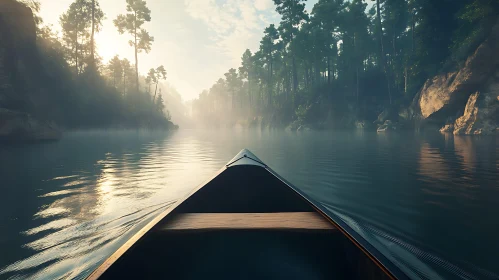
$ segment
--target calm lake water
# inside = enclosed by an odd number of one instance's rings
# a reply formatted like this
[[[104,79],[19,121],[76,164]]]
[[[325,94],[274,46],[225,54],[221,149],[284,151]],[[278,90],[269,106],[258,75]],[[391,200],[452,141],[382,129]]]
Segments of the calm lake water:
[[[471,279],[498,279],[499,269],[499,137],[459,137],[437,134],[377,134],[373,132],[311,132],[295,133],[279,131],[217,131],[181,130],[173,133],[127,132],[81,132],[68,134],[61,142],[22,146],[0,147],[0,278],[40,279],[83,278],[151,219],[208,178],[243,148],[248,148],[283,177],[341,216],[369,229],[370,237],[385,245],[388,251],[404,263],[424,272],[412,277]]]

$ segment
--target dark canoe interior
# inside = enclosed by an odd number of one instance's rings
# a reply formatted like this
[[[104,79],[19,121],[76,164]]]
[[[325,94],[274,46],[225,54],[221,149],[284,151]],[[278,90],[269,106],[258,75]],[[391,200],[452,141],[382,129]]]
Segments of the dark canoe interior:
[[[231,165],[180,204],[121,255],[115,262],[107,261],[111,266],[98,277],[99,273],[89,276],[101,279],[198,279],[202,278],[213,279],[392,279],[381,268],[356,246],[326,218],[321,215],[308,201],[278,178],[262,164],[246,165],[248,158]]]

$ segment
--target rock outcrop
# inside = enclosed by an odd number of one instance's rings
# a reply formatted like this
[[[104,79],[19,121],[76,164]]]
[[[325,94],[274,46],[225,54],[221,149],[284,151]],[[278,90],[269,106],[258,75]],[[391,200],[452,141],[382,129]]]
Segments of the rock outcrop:
[[[427,81],[415,98],[409,110],[412,114],[412,119],[418,119],[424,122],[437,124],[440,128],[447,122],[448,126],[442,127],[441,132],[449,131],[458,134],[468,134],[489,133],[488,125],[494,125],[496,116],[495,109],[489,110],[489,106],[495,106],[493,99],[497,100],[495,91],[499,89],[499,22],[493,27],[489,36],[466,61],[463,67],[457,71],[440,74]],[[457,118],[456,123],[451,125],[448,120]]]
[[[55,124],[50,123],[37,120],[33,118],[28,114],[5,109],[0,109],[0,142],[33,142],[57,140],[61,137],[61,133]]]
[[[390,131],[397,130],[397,126],[390,120],[386,120],[384,123],[377,128],[377,132],[385,132]]]
[[[355,121],[355,128],[360,129],[366,129],[367,127],[367,122],[363,120],[357,120],[359,121]]]
[[[29,110],[31,105],[29,101],[29,97],[27,93],[30,91],[27,87],[27,80],[34,80],[39,76],[36,72],[39,68],[39,62],[38,53],[36,45],[36,28],[33,15],[31,9],[16,1],[12,0],[2,0],[0,3],[0,107],[19,110]]]
[[[451,132],[451,134],[454,130],[454,124],[446,124],[445,126],[440,129],[440,132],[444,133],[448,133]]]
[[[45,121],[40,120],[33,116],[36,111],[44,108],[37,108],[33,99],[44,99],[39,94],[39,82],[43,73],[36,43],[36,27],[33,14],[30,8],[14,0],[0,0],[0,138],[3,140],[7,139],[11,140],[16,139],[20,141],[32,141],[50,139],[60,136],[60,133],[55,133],[57,129],[53,126],[48,125]]]
[[[469,135],[472,134],[492,134],[496,133],[498,126],[497,120],[499,116],[499,103],[496,96],[492,92],[482,93],[476,92],[469,97],[463,116],[457,119],[454,125],[453,133],[456,135],[465,134]]]

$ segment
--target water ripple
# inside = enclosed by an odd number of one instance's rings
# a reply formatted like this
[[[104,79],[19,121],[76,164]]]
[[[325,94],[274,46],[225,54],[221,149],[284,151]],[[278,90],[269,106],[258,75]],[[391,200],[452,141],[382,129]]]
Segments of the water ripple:
[[[290,133],[271,131],[242,131],[180,131],[174,134],[140,132],[83,132],[69,134],[59,143],[36,146],[27,152],[21,149],[0,150],[0,175],[8,187],[0,207],[3,228],[0,243],[10,254],[0,255],[0,278],[25,279],[83,278],[155,216],[213,174],[243,148],[248,148],[281,175],[306,192],[313,198],[355,225],[403,266],[410,267],[416,278],[439,266],[452,277],[498,274],[499,242],[495,235],[499,230],[499,223],[493,219],[499,199],[499,143],[496,138],[411,135],[381,135],[374,133],[334,133],[330,132]],[[456,270],[461,265],[467,269]]]

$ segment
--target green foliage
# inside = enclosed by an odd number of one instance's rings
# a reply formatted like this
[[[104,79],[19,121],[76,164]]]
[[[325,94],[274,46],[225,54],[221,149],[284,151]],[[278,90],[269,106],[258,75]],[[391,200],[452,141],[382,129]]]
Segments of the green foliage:
[[[249,80],[251,75],[253,71],[252,62],[252,54],[250,50],[248,48],[243,54],[241,59],[242,59],[241,67],[239,68],[239,72],[240,74],[243,79],[247,79]]]
[[[154,37],[150,36],[150,35],[146,30],[142,29],[141,28],[140,33],[137,34],[137,38],[138,43],[137,50],[140,54],[143,50],[145,53],[149,53],[151,50],[152,42],[154,41]],[[132,45],[130,46],[134,46],[134,45],[131,40],[128,42]]]
[[[471,0],[458,11],[457,16],[460,27],[454,31],[453,44],[452,42],[451,49],[452,55],[451,60],[454,64],[458,64],[461,62],[483,41],[490,31],[492,27],[496,22],[499,11],[499,2],[491,0]]]
[[[37,80],[36,85],[29,85],[36,88],[38,94],[33,94],[33,103],[37,104],[32,112],[36,117],[57,122],[61,127],[70,128],[99,128],[114,127],[121,128],[154,127],[173,128],[168,110],[165,113],[165,102],[160,92],[156,101],[147,93],[138,91],[139,80],[133,79],[136,73],[130,61],[114,56],[99,72],[97,68],[89,67],[91,61],[91,44],[92,8],[94,15],[94,32],[101,30],[104,14],[96,0],[75,0],[60,18],[62,30],[60,39],[51,27],[38,25],[37,36],[37,45],[39,50],[40,68],[36,61],[32,64],[37,67]],[[127,1],[131,13],[138,7],[142,10],[138,12],[143,20],[150,20],[144,1]],[[152,39],[144,29],[140,31],[138,49],[149,52]],[[166,70],[161,66],[154,70],[156,83],[166,78]],[[25,0],[36,14],[40,9],[39,2],[32,0]]]
[[[77,0],[71,4],[67,12],[61,15],[60,20],[62,31],[62,38],[66,54],[66,58],[71,65],[74,66],[74,70],[77,75],[83,72],[89,65],[91,57],[91,38],[90,29],[92,25],[92,12],[93,4],[92,0]],[[95,22],[95,29],[98,33],[102,25],[102,21],[104,18],[104,13],[100,8],[98,2],[95,2],[94,18]]]
[[[166,77],[167,73],[163,65],[161,65],[155,69],[153,68],[150,69],[147,76],[145,80],[146,84],[150,85],[151,84],[155,84],[155,92],[152,100],[155,102],[158,86],[160,82],[160,80],[166,80]]]
[[[208,91],[204,91],[193,103],[193,114],[197,117],[215,122],[228,114],[227,110],[236,103],[243,105],[232,118],[253,119],[258,116],[271,119],[280,118],[281,123],[322,122],[329,117],[352,120],[356,118],[374,120],[384,107],[407,106],[426,80],[439,72],[453,69],[468,56],[488,35],[492,26],[497,22],[499,13],[499,0],[376,0],[373,7],[367,11],[366,0],[319,0],[308,15],[302,0],[274,0],[276,10],[281,16],[279,27],[271,25],[264,29],[259,49],[252,53],[249,49],[243,53],[238,73],[233,68]]]
[[[158,112],[163,113],[163,111],[165,107],[163,98],[160,89],[159,95],[158,93],[158,98],[154,101],[156,109]],[[167,119],[170,119],[169,113],[167,116]]]
[[[308,16],[305,12],[305,4],[300,2],[304,2],[307,0],[273,0],[276,5],[276,11],[282,16],[282,20],[279,28],[281,32],[284,42],[291,42],[295,34],[297,33],[299,24],[304,21],[308,20]]]
[[[166,77],[167,73],[163,65],[162,65],[158,67],[157,67],[155,71],[156,75],[156,80],[166,80]]]
[[[113,83],[113,87],[117,88],[120,81],[123,76],[124,70],[122,65],[122,61],[120,60],[118,55],[115,55],[109,62],[107,66],[107,68],[110,72],[110,76],[112,77]]]
[[[224,74],[226,79],[226,83],[227,89],[230,94],[231,104],[231,109],[234,110],[236,106],[236,101],[239,90],[242,85],[242,80],[241,82],[240,76],[238,76],[236,69],[232,68],[231,67],[228,72]]]
[[[304,104],[300,104],[296,110],[296,114],[297,118],[300,123],[306,123],[308,120],[310,112],[312,107],[310,105]]]
[[[132,90],[132,91],[139,86],[135,86],[137,82],[133,77],[135,76],[135,72],[130,61],[126,58],[121,61],[121,65],[123,70],[123,76],[122,91],[124,96],[128,94],[126,93]]]
[[[147,6],[145,1],[141,0],[126,0],[127,5],[126,9],[128,13],[120,15],[113,21],[118,30],[120,34],[127,32],[132,35],[135,35],[136,31],[141,29],[142,25],[146,22],[150,22],[151,18],[150,14],[151,12]]]
[[[151,22],[151,13],[144,0],[126,0],[127,5],[126,9],[128,13],[118,15],[116,19],[113,22],[119,33],[124,35],[125,31],[133,37],[129,42],[130,46],[134,47],[135,55],[135,64],[136,90],[139,91],[139,87],[138,59],[137,54],[143,51],[150,53],[152,42],[154,42],[154,38],[144,29],[142,27],[145,22]]]

